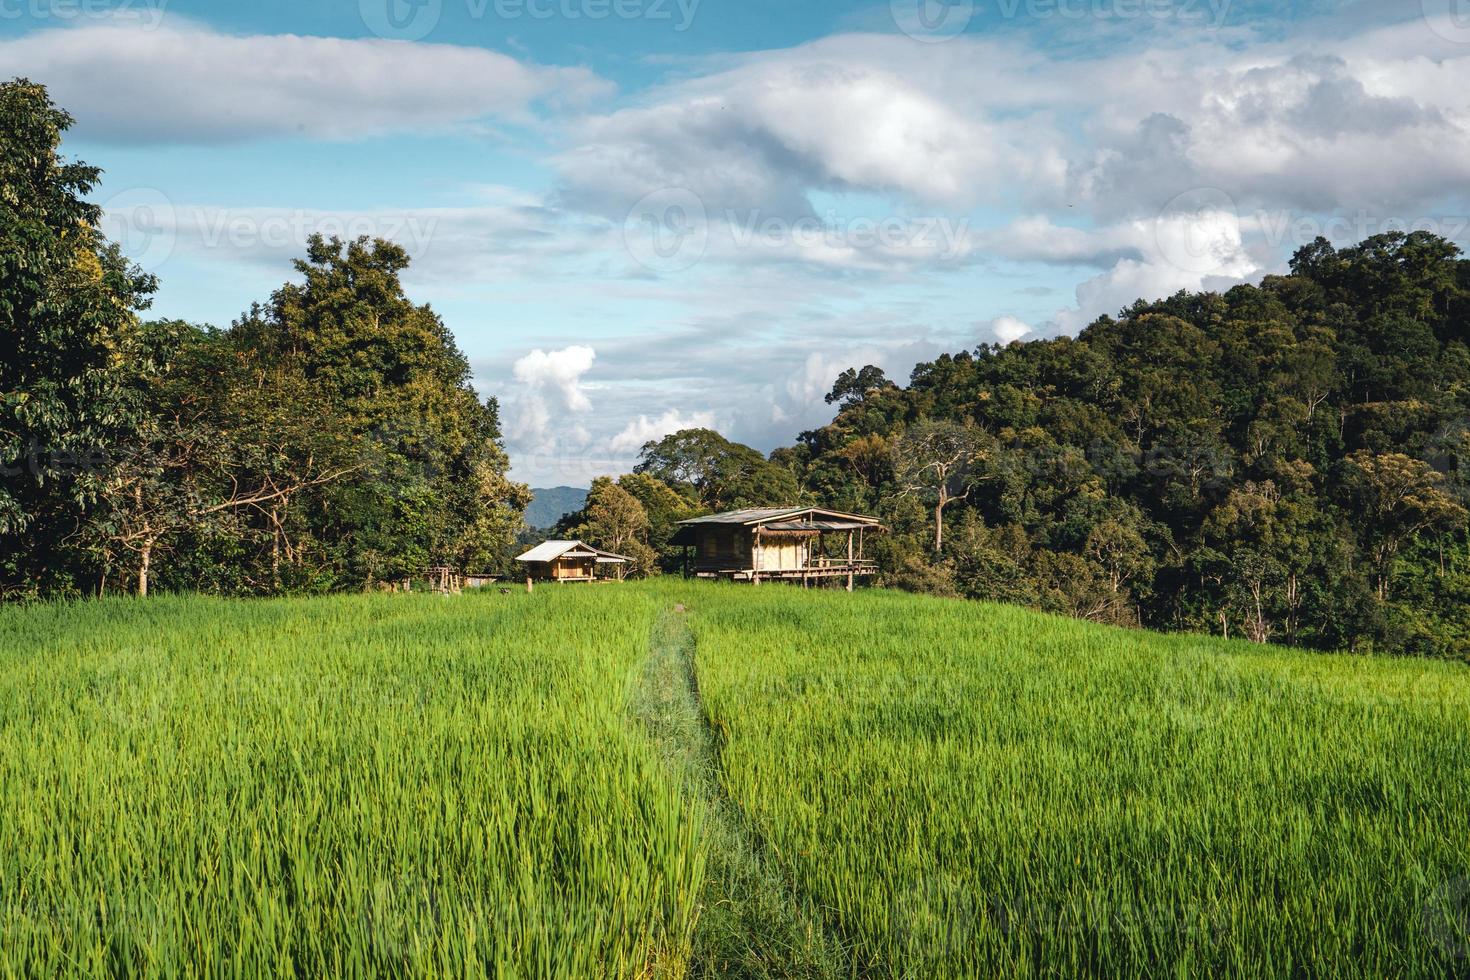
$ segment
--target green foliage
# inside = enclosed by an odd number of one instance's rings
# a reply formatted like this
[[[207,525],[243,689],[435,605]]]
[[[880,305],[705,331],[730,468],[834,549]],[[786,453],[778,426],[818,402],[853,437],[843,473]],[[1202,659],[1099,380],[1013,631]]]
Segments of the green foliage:
[[[58,142],[72,119],[50,103],[43,87],[21,80],[0,86],[0,481],[0,594],[103,592],[120,584],[146,595],[152,582],[167,588],[253,594],[363,586],[444,564],[480,573],[505,568],[530,492],[508,479],[496,400],[481,401],[470,384],[469,364],[438,315],[406,298],[399,276],[409,262],[403,249],[385,241],[311,239],[299,275],[225,332],[173,322],[140,324],[135,317],[156,284],[126,264],[95,230],[100,211],[83,198],[97,183],[99,170],[61,159]]]
[[[496,401],[481,402],[471,386],[469,364],[441,319],[427,306],[416,306],[406,297],[399,276],[408,263],[406,252],[392,243],[362,239],[349,243],[312,237],[306,259],[295,264],[304,281],[283,285],[267,309],[258,309],[231,330],[240,343],[269,355],[295,372],[331,405],[333,424],[359,445],[362,465],[353,477],[324,489],[317,518],[328,528],[324,559],[344,585],[401,577],[430,564],[446,564],[478,571],[500,569],[521,523],[530,490],[508,480]]]
[[[690,429],[678,432],[644,446],[634,472],[654,477],[676,491],[695,500],[708,511],[720,511],[750,507],[795,505],[803,501],[804,497],[790,470],[767,459],[750,447],[734,443],[709,429]]]
[[[61,157],[60,140],[73,118],[52,104],[42,86],[19,79],[0,85],[0,592],[74,588],[75,580],[62,543],[72,533],[112,470],[109,447],[137,423],[138,407],[131,395],[132,379],[154,369],[153,351],[140,338],[136,315],[156,286],[153,280],[130,266],[97,230],[101,210],[84,199],[98,182],[100,170]]]
[[[680,521],[704,513],[696,502],[658,479],[645,473],[624,474],[615,481],[608,477],[595,479],[582,509],[567,515],[554,530],[563,538],[575,538],[634,559],[631,573],[638,577],[679,570],[682,564],[682,551],[669,543]]]
[[[862,402],[874,392],[894,387],[880,367],[868,365],[859,370],[850,367],[840,375],[825,400],[829,404],[840,404],[845,407]]]
[[[1292,273],[1221,294],[1181,294],[1102,318],[1077,337],[977,349],[918,365],[904,390],[850,371],[838,381],[834,422],[773,455],[795,471],[808,492],[829,506],[880,514],[897,532],[880,546],[890,583],[922,589],[929,568],[948,570],[933,580],[936,592],[1015,601],[1100,621],[1219,633],[1294,644],[1462,656],[1470,615],[1446,556],[1465,552],[1470,488],[1470,266],[1447,241],[1418,233],[1384,235],[1340,251],[1321,241],[1297,254]],[[928,505],[930,560],[919,561],[922,521],[913,497]]]
[[[629,566],[619,570],[634,577],[646,577],[656,570],[656,554],[649,544],[650,518],[639,499],[608,477],[601,477],[594,481],[588,493],[584,509],[566,520],[567,536],[631,559]]]

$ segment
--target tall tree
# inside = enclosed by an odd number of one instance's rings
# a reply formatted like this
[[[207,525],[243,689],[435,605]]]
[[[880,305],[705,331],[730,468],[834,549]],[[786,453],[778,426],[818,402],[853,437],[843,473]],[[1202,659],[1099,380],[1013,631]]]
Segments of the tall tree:
[[[681,550],[669,544],[681,521],[696,516],[701,512],[697,501],[677,492],[662,481],[645,473],[631,473],[618,478],[618,486],[633,496],[642,506],[649,522],[646,541],[655,554],[658,565],[665,572],[675,571],[681,566]]]
[[[1359,450],[1345,460],[1346,488],[1355,498],[1364,520],[1361,529],[1374,569],[1376,590],[1381,600],[1389,597],[1394,562],[1406,541],[1422,532],[1464,525],[1467,511],[1444,489],[1444,476],[1431,468],[1426,462],[1397,453],[1376,455]]]
[[[799,502],[804,497],[790,470],[767,459],[751,447],[735,443],[708,429],[687,429],[644,445],[635,473],[651,475],[676,489],[689,489],[705,509],[716,510],[765,506],[788,506]]]
[[[620,577],[628,571],[639,577],[646,576],[654,569],[656,556],[647,539],[651,525],[648,515],[639,499],[608,477],[599,477],[591,485],[586,505],[573,529],[574,535],[592,545],[633,559],[631,569],[618,568]]]
[[[111,448],[139,419],[131,381],[154,368],[154,352],[141,343],[136,312],[145,308],[156,282],[128,264],[98,230],[100,209],[84,199],[100,179],[99,169],[63,159],[59,151],[63,133],[72,125],[72,117],[51,102],[44,87],[19,78],[0,86],[0,590],[67,587],[65,570],[73,567],[63,551],[112,470]]]
[[[196,543],[216,537],[233,542],[241,579],[252,579],[251,554],[268,554],[269,579],[254,581],[254,590],[280,590],[283,563],[296,563],[299,552],[293,539],[293,504],[308,493],[356,474],[363,465],[328,422],[329,412],[311,391],[268,369],[262,376],[255,353],[235,348],[228,336],[180,323],[147,324],[146,333],[166,337],[174,352],[167,369],[144,386],[140,397],[145,409],[137,427],[113,447],[117,464],[100,491],[101,504],[85,534],[106,567],[128,567],[139,595],[147,596],[160,558],[186,536]]]
[[[399,278],[410,262],[405,251],[394,243],[364,239],[348,242],[314,236],[296,269],[304,280],[278,289],[268,308],[255,310],[231,330],[242,345],[269,353],[294,367],[333,408],[333,423],[361,444],[366,464],[363,477],[342,483],[325,496],[316,517],[319,539],[330,542],[336,573],[349,583],[396,578],[436,563],[490,567],[502,561],[530,498],[529,489],[506,478],[508,463],[501,440],[498,406],[493,399],[481,401],[471,385],[469,364],[442,320],[427,306],[412,303]]]
[[[871,393],[895,387],[888,379],[881,368],[868,364],[860,370],[852,368],[847,369],[838,377],[832,389],[825,397],[827,404],[838,404],[844,408],[859,404],[865,400]]]
[[[908,428],[893,446],[893,466],[896,479],[903,493],[917,495],[929,502],[933,509],[935,555],[942,554],[944,539],[944,512],[951,504],[967,499],[978,476],[977,465],[986,454],[987,442],[982,432],[973,425],[941,420],[926,420]]]

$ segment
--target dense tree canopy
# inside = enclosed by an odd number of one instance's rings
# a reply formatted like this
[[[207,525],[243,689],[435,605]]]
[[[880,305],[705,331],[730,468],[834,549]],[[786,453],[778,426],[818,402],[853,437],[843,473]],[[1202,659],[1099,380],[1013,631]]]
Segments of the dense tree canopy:
[[[1291,273],[1220,293],[1181,294],[1102,318],[1076,337],[981,348],[917,365],[907,388],[855,382],[873,371],[848,371],[829,400],[840,404],[834,421],[773,456],[793,469],[807,490],[829,505],[883,514],[898,531],[884,543],[891,582],[928,590],[1021,602],[1090,618],[1318,646],[1466,655],[1470,648],[1470,566],[1466,535],[1470,485],[1470,265],[1448,241],[1419,233],[1383,235],[1342,250],[1320,240],[1296,254]],[[965,431],[977,445],[954,474],[938,474],[933,468]],[[955,527],[933,560],[920,557],[934,539],[936,514]],[[942,486],[953,499],[937,509]]]
[[[100,179],[98,169],[64,159],[59,152],[61,138],[73,119],[50,102],[43,87],[19,80],[0,86],[0,583],[21,581],[62,589],[71,584],[62,543],[78,530],[80,513],[95,500],[113,468],[108,448],[137,424],[140,410],[131,381],[154,370],[156,351],[145,343],[137,316],[156,286],[151,278],[131,268],[97,230],[101,210],[84,199]]]
[[[155,283],[129,266],[97,230],[98,209],[85,200],[100,171],[61,159],[59,139],[71,121],[38,86],[20,80],[0,87],[0,473],[0,591],[18,595],[100,591],[115,583],[145,594],[152,584],[239,594],[354,587],[413,574],[437,563],[478,571],[504,566],[530,492],[508,479],[496,401],[482,401],[471,386],[468,363],[438,315],[409,301],[398,278],[409,262],[402,248],[384,241],[310,239],[298,275],[225,331],[174,322],[141,323],[137,317]]]
[[[802,492],[789,469],[769,461],[756,450],[728,440],[710,429],[687,429],[644,445],[635,473],[651,476],[694,500],[709,512],[749,507],[790,505],[802,498]]]

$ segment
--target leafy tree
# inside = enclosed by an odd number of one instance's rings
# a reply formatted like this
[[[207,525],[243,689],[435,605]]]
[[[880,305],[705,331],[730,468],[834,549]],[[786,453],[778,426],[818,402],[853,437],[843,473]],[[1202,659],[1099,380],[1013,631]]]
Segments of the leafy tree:
[[[133,397],[132,380],[157,368],[156,352],[141,341],[136,313],[146,307],[156,282],[128,264],[98,230],[100,209],[84,199],[99,181],[99,169],[64,159],[59,152],[61,137],[74,120],[51,102],[44,87],[19,78],[0,86],[0,557],[0,590],[34,590],[45,586],[74,587],[66,571],[75,567],[66,545],[113,470],[110,447],[138,422],[139,406]]]
[[[620,576],[629,571],[641,578],[655,570],[656,554],[647,542],[651,520],[639,499],[608,477],[601,477],[593,481],[585,508],[578,516],[581,520],[572,528],[573,536],[597,547],[632,558],[631,568],[618,570]]]
[[[914,367],[907,388],[875,386],[846,371],[834,388],[835,418],[773,456],[794,470],[808,493],[829,506],[876,510],[894,531],[877,544],[891,584],[1025,604],[1097,619],[1309,645],[1456,655],[1470,646],[1470,607],[1462,600],[1470,577],[1470,438],[1470,265],[1450,242],[1421,233],[1381,235],[1344,250],[1320,241],[1298,252],[1291,273],[1220,293],[1180,293],[1100,318],[1077,336],[954,353]],[[921,501],[933,526],[927,549]]]
[[[289,366],[331,405],[331,419],[345,437],[358,443],[366,461],[363,476],[341,484],[324,496],[313,519],[338,578],[347,584],[393,578],[439,563],[490,569],[503,564],[530,499],[529,489],[507,479],[497,403],[480,400],[470,383],[470,366],[441,319],[429,308],[409,301],[399,279],[409,260],[401,246],[362,238],[350,243],[314,236],[296,269],[305,281],[283,285],[266,309],[257,308],[230,330],[238,343]]]
[[[292,503],[298,498],[361,470],[348,445],[320,423],[325,405],[313,405],[309,388],[288,389],[282,378],[272,377],[270,387],[261,387],[250,352],[237,350],[226,335],[175,322],[146,326],[149,334],[168,338],[174,353],[166,370],[143,386],[139,396],[146,409],[137,429],[114,447],[118,463],[100,492],[102,504],[85,533],[106,569],[125,566],[134,577],[138,594],[147,596],[158,558],[183,540],[232,539],[249,551],[255,545],[270,556],[268,577],[253,580],[253,590],[281,590],[283,563],[297,564],[300,543],[293,539]],[[259,571],[247,562],[238,565],[239,578],[231,584],[241,586]]]
[[[729,441],[710,429],[688,429],[645,444],[634,472],[654,477],[678,491],[687,491],[706,509],[715,511],[762,506],[787,506],[800,502],[804,495],[789,470],[768,460],[753,448]]]
[[[679,522],[699,515],[701,510],[697,502],[679,493],[660,480],[645,473],[631,473],[618,478],[618,486],[633,496],[642,505],[649,522],[646,541],[655,554],[659,568],[666,572],[676,571],[681,565],[681,551],[670,544],[670,540],[678,529]]]
[[[880,367],[869,365],[859,370],[851,368],[846,370],[839,376],[832,389],[825,397],[826,404],[840,404],[844,409],[861,403],[872,393],[894,387]]]
[[[987,453],[987,440],[975,426],[947,421],[924,421],[905,431],[897,440],[893,449],[893,470],[903,493],[919,495],[933,506],[934,528],[934,553],[942,555],[944,511],[952,504],[968,498],[977,476],[977,466]]]
[[[1443,487],[1444,477],[1425,462],[1399,453],[1375,455],[1361,450],[1347,457],[1344,468],[1347,489],[1353,496],[1364,519],[1361,530],[1374,570],[1379,599],[1388,599],[1395,560],[1406,541],[1425,531],[1463,525],[1467,515],[1465,510]]]

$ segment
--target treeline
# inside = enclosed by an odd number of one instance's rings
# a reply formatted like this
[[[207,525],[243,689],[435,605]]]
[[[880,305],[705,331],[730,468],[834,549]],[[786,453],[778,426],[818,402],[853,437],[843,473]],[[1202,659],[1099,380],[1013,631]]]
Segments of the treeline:
[[[1423,233],[1383,235],[1339,251],[1322,239],[1295,254],[1290,273],[1220,293],[1184,293],[1100,319],[1076,337],[977,349],[916,366],[907,388],[892,385],[874,368],[845,373],[829,398],[839,406],[834,421],[775,454],[813,496],[834,507],[880,512],[897,531],[885,544],[891,583],[925,591],[1018,603],[1104,622],[1221,634],[1298,645],[1470,657],[1470,561],[1466,551],[1470,500],[1470,265],[1448,241]]]
[[[141,318],[158,283],[136,269],[98,232],[99,209],[86,201],[101,171],[61,157],[59,143],[72,118],[51,103],[43,87],[19,79],[0,86],[0,476],[0,588],[6,596],[89,594],[169,588],[247,594],[362,587],[445,564],[476,571],[500,566],[519,528],[530,491],[508,480],[496,401],[482,401],[471,387],[469,365],[438,315],[406,298],[399,276],[409,263],[402,249],[383,241],[312,240],[293,280],[225,330]]]
[[[1076,337],[981,348],[918,365],[904,388],[873,367],[846,371],[833,388],[834,421],[767,457],[707,430],[682,431],[646,446],[634,473],[595,482],[585,508],[561,521],[558,531],[634,557],[638,573],[676,570],[681,556],[668,543],[679,519],[734,507],[811,503],[882,516],[893,532],[874,541],[889,586],[1014,603],[1105,622],[1314,646],[1470,657],[1470,264],[1449,241],[1418,233],[1381,235],[1340,251],[1322,239],[1296,253],[1289,274],[1218,293],[1184,293],[1100,319]],[[474,393],[467,362],[437,314],[407,299],[400,281],[408,256],[389,242],[312,239],[292,280],[225,330],[142,318],[157,286],[98,232],[99,210],[87,201],[100,172],[59,154],[70,119],[35,83],[0,84],[0,592],[9,597],[177,589],[249,594],[366,587],[444,564],[475,572],[505,569],[530,491],[509,480],[496,403]]]
[[[568,517],[562,529],[637,555],[644,568],[677,568],[678,552],[666,545],[675,520],[712,509],[801,502],[882,516],[894,532],[875,541],[888,585],[938,594],[1009,602],[1107,623],[1200,632],[1319,648],[1373,650],[1470,658],[1470,346],[1470,265],[1449,242],[1428,234],[1388,234],[1339,251],[1322,240],[1297,252],[1289,274],[1216,293],[1184,293],[1102,318],[1076,337],[977,349],[918,365],[903,388],[872,366],[844,372],[828,397],[836,418],[768,459],[703,429],[648,444],[635,474],[595,485],[587,511]]]

